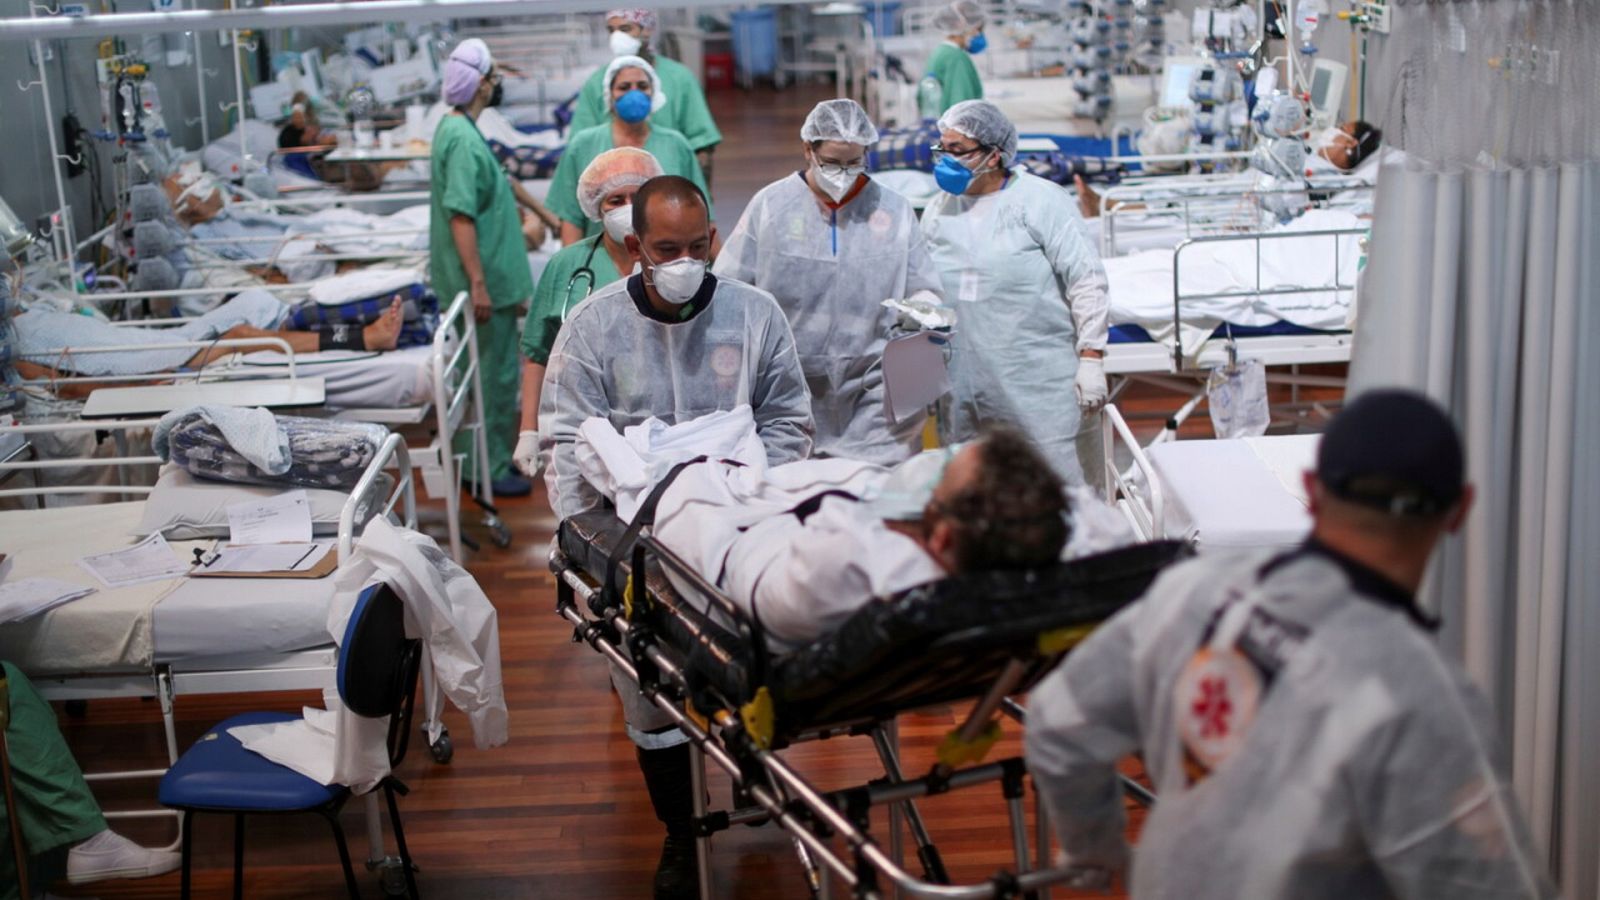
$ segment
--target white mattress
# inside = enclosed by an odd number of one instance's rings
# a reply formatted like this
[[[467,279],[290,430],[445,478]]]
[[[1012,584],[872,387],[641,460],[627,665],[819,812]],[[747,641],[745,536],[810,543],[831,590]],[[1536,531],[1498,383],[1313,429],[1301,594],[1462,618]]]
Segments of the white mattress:
[[[147,670],[152,662],[272,653],[322,646],[332,642],[326,631],[327,610],[333,595],[334,577],[318,579],[169,579],[113,590],[104,589],[25,621],[0,627],[0,656],[33,675],[88,674]],[[89,587],[97,582],[75,563],[83,555],[130,545],[143,511],[143,500],[55,509],[0,511],[0,546],[16,558],[11,579],[44,575]],[[211,541],[171,542],[181,557]]]
[[[1260,279],[1264,294],[1184,301],[1183,320],[1201,339],[1223,323],[1260,328],[1281,321],[1319,330],[1338,330],[1347,326],[1352,292],[1347,290],[1319,290],[1290,294],[1269,294],[1272,289],[1329,287],[1355,282],[1360,254],[1358,235],[1266,240],[1260,244]],[[1144,328],[1159,341],[1172,337],[1174,252],[1169,249],[1153,249],[1104,260],[1109,286],[1111,325],[1134,324]],[[1185,294],[1250,292],[1256,288],[1256,242],[1242,239],[1195,246],[1183,251],[1180,290]],[[1359,218],[1340,210],[1312,210],[1288,225],[1285,232],[1349,229],[1360,226]],[[1337,271],[1333,242],[1339,242]],[[1194,343],[1186,333],[1185,344]]]
[[[316,579],[184,579],[155,607],[153,628],[156,662],[169,662],[197,658],[291,651],[326,645],[333,641],[326,629],[327,612],[335,591],[333,576]]]
[[[1163,526],[1166,538],[1192,539],[1200,549],[1292,547],[1303,541],[1312,523],[1301,483],[1301,473],[1314,467],[1319,435],[1296,435],[1224,440],[1196,440],[1162,443],[1146,451],[1162,485],[1165,499]]]
[[[392,409],[416,406],[431,399],[431,346],[419,346],[381,353],[358,351],[329,351],[296,355],[296,375],[324,377],[327,395],[326,405],[334,409],[357,408],[379,408]],[[286,369],[285,358],[278,352],[259,352],[240,357],[237,365],[242,368],[261,371],[266,376],[281,377]]]
[[[0,513],[0,550],[16,558],[9,579],[44,576],[74,584],[99,588],[97,592],[21,622],[0,626],[0,657],[35,675],[138,670],[149,666],[154,648],[150,609],[183,579],[168,579],[116,589],[101,588],[92,576],[75,563],[80,556],[130,545],[143,509],[143,500],[40,510],[16,510]],[[188,553],[190,544],[172,543],[180,553]]]

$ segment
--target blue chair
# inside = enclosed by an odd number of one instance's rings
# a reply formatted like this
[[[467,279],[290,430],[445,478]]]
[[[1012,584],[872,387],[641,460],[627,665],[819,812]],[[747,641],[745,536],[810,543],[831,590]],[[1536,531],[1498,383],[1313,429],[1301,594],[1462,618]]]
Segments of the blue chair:
[[[360,896],[345,836],[337,816],[352,794],[347,787],[323,785],[246,749],[227,730],[236,726],[294,721],[298,716],[280,713],[258,712],[236,715],[218,724],[193,745],[161,779],[158,798],[164,806],[183,811],[181,897],[190,898],[193,823],[199,812],[234,816],[234,898],[243,897],[244,816],[250,814],[317,813],[332,827],[350,897]],[[339,651],[336,676],[338,693],[345,706],[361,717],[390,716],[388,747],[392,767],[398,768],[406,752],[421,656],[420,642],[405,637],[403,603],[388,584],[379,584],[364,589],[350,617]],[[412,863],[403,834],[396,797],[408,793],[407,787],[391,774],[381,782],[405,877],[408,897],[418,898]]]

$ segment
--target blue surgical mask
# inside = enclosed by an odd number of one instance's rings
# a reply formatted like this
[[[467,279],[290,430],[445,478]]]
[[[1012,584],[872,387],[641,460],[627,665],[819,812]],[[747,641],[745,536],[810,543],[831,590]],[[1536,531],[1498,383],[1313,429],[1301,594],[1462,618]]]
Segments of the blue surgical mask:
[[[975,55],[981,53],[987,47],[988,43],[985,34],[981,32],[974,37],[970,39],[966,48],[969,53]]]
[[[944,191],[957,196],[964,194],[975,176],[974,172],[953,156],[946,155],[939,160],[933,171],[938,186]]]
[[[649,116],[652,110],[652,98],[643,92],[635,89],[628,91],[615,101],[614,108],[619,118],[628,123],[636,123],[642,121]]]

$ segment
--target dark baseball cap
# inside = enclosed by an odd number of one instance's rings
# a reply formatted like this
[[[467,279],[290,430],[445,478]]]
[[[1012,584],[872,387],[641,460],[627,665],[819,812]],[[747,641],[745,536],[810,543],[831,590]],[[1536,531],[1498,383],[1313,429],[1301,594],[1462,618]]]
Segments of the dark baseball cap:
[[[1341,499],[1377,508],[1396,516],[1429,517],[1445,513],[1461,498],[1464,487],[1464,454],[1456,429],[1445,411],[1424,395],[1407,390],[1385,389],[1366,392],[1347,405],[1332,421],[1321,442],[1317,462],[1317,478],[1329,492]]]

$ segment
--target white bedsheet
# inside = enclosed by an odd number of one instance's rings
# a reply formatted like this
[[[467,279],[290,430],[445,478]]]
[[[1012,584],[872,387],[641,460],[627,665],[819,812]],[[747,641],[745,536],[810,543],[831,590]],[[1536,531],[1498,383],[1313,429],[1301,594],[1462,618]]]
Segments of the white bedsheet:
[[[1163,526],[1166,538],[1193,539],[1199,549],[1292,547],[1304,539],[1312,521],[1300,481],[1302,471],[1313,468],[1320,435],[1289,435],[1227,440],[1194,440],[1163,443],[1146,451],[1161,483],[1165,499]]]
[[[278,653],[330,644],[326,621],[335,578],[318,579],[169,579],[112,590],[105,589],[36,617],[0,628],[0,656],[33,675],[97,674],[147,670],[153,662]],[[0,511],[0,541],[4,551],[17,557],[11,578],[46,576],[85,586],[99,586],[75,561],[83,555],[130,545],[144,507],[143,500],[54,509]],[[211,546],[211,541],[171,542],[179,556],[189,558],[195,548]]]
[[[395,409],[420,405],[431,398],[431,346],[420,346],[380,353],[361,351],[325,351],[295,356],[297,376],[321,376],[325,381],[327,406],[335,409],[366,408]],[[286,369],[285,357],[273,350],[238,357],[237,368],[260,371],[263,377],[281,377]]]
[[[99,589],[95,593],[27,620],[0,628],[0,656],[32,675],[140,670],[149,666],[154,648],[151,609],[185,579],[167,579],[116,589],[103,588],[75,562],[84,555],[129,545],[143,510],[143,500],[40,510],[14,510],[0,513],[0,550],[16,558],[10,578],[44,576]],[[196,542],[173,542],[172,547],[184,556]]]
[[[334,592],[334,577],[314,579],[183,579],[155,606],[153,619],[154,657],[158,663],[219,656],[294,651],[332,643],[325,624]]]
[[[1331,289],[1336,283],[1354,284],[1360,255],[1358,235],[1313,237],[1267,240],[1260,243],[1260,282],[1264,291],[1292,287],[1331,288],[1303,293],[1184,300],[1183,323],[1195,332],[1184,336],[1185,346],[1196,344],[1223,322],[1257,328],[1283,321],[1318,330],[1335,330],[1347,327],[1352,291]],[[1157,340],[1170,340],[1173,329],[1173,250],[1157,249],[1104,260],[1110,291],[1110,324],[1135,324],[1144,328]],[[1196,245],[1183,251],[1180,290],[1185,294],[1250,292],[1256,290],[1256,242],[1243,238],[1233,241]],[[1336,210],[1312,210],[1283,229],[1290,232],[1356,228],[1361,221],[1351,213]],[[1335,269],[1334,242],[1338,243],[1338,265]]]

